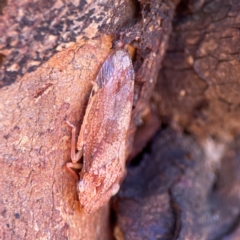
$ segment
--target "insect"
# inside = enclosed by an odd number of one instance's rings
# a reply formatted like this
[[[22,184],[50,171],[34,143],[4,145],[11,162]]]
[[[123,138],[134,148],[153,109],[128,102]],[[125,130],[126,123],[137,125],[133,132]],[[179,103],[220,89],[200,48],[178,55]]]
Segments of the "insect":
[[[72,128],[71,157],[72,162],[66,164],[69,169],[78,169],[82,168],[79,175],[80,179],[77,184],[78,193],[80,204],[87,213],[92,213],[109,201],[111,197],[118,192],[120,185],[119,185],[125,175],[125,170],[127,135],[130,124],[134,91],[134,71],[131,59],[128,53],[125,50],[121,49],[112,52],[105,61],[102,66],[93,85],[86,111],[76,145],[76,128],[71,123],[67,122]],[[83,164],[78,163],[83,156]]]

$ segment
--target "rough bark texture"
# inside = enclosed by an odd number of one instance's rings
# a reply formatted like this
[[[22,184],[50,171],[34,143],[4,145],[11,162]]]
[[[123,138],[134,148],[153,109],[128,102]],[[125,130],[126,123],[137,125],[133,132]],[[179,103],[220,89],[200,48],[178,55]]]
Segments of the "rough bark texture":
[[[30,2],[12,0],[0,3],[0,110],[0,166],[1,170],[0,185],[0,239],[138,239],[216,239],[233,240],[239,238],[240,214],[240,190],[239,133],[240,127],[239,68],[239,48],[240,6],[239,1],[227,0],[162,0],[132,1],[128,0],[114,1],[76,1],[66,2],[58,0]],[[80,127],[92,85],[101,66],[113,48],[128,44],[132,50],[134,68],[136,77],[135,82],[133,110],[128,149],[129,159],[133,159],[128,168],[128,174],[117,197],[109,204],[90,215],[84,213],[79,205],[75,181],[64,166],[70,159],[70,127],[65,123],[66,119]],[[156,131],[161,124],[162,130]]]
[[[82,212],[77,198],[75,180],[66,172],[65,165],[70,159],[70,130],[64,121],[68,120],[73,123],[81,123],[92,85],[100,67],[111,51],[112,41],[116,42],[131,43],[135,48],[135,56],[137,60],[135,65],[136,81],[134,113],[129,141],[129,152],[137,123],[145,110],[149,108],[148,101],[157,79],[157,73],[166,48],[167,41],[171,28],[171,23],[174,9],[172,4],[158,3],[152,3],[156,13],[148,8],[149,2],[136,6],[129,1],[97,3],[99,2],[73,2],[66,4],[60,1],[40,2],[33,4],[26,1],[20,3],[12,1],[3,6],[1,20],[1,83],[2,87],[1,94],[2,99],[0,119],[1,125],[1,193],[1,235],[3,239],[110,239],[111,234],[110,225],[109,206],[106,206],[91,215],[87,215]],[[129,32],[130,36],[135,36],[136,44],[132,43],[134,39],[122,39]],[[154,38],[149,39],[149,34],[155,30]],[[142,41],[150,42],[152,46],[146,46]],[[116,33],[122,36],[117,38]]]
[[[64,165],[70,158],[70,130],[64,121],[68,120],[73,122],[83,116],[92,85],[90,81],[95,79],[97,71],[107,56],[111,42],[109,38],[104,38],[105,45],[98,40],[88,43],[81,47],[77,45],[57,54],[49,61],[32,73],[27,74],[19,82],[2,89],[1,96],[5,101],[1,108],[1,132],[2,136],[1,147],[1,167],[2,171],[1,178],[1,230],[3,230],[3,239],[62,239],[66,238],[75,239],[97,239],[99,234],[107,240],[109,235],[109,226],[108,222],[109,214],[107,206],[91,216],[80,212],[79,204],[76,193],[75,180],[66,171]],[[87,225],[88,230],[84,231]]]
[[[240,209],[239,187],[240,183],[239,173],[240,169],[239,152],[239,139],[227,147],[222,144],[217,144],[208,139],[199,145],[192,137],[182,135],[181,133],[169,129],[163,130],[153,139],[152,146],[147,152],[142,155],[142,160],[139,164],[133,163],[128,169],[128,175],[123,184],[119,196],[119,201],[115,205],[119,225],[126,239],[177,239],[181,240],[190,239],[196,240],[203,239],[222,239],[227,236],[232,240],[237,234],[237,227],[239,223]]]
[[[181,125],[181,127],[202,137],[212,136],[212,137],[223,140],[229,140],[237,134],[240,128],[239,85],[240,68],[239,59],[239,44],[240,38],[238,29],[240,25],[240,6],[238,1],[218,1],[205,1],[205,4],[193,14],[188,14],[179,6],[176,17],[173,23],[173,31],[169,43],[169,47],[163,63],[163,68],[160,73],[157,92],[159,98],[159,92],[162,101],[159,105],[159,111],[162,117],[167,119],[171,118],[171,121]]]

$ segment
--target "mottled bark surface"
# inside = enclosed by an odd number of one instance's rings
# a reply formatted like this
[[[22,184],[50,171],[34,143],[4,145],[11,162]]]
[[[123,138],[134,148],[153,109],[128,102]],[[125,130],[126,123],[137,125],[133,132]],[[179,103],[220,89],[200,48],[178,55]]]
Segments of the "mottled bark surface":
[[[173,30],[170,37],[168,49],[163,61],[153,99],[157,106],[163,126],[174,130],[164,130],[158,133],[148,146],[137,159],[128,167],[128,175],[119,194],[119,200],[114,207],[118,210],[117,220],[126,239],[238,239],[240,222],[239,185],[240,164],[239,159],[239,136],[240,125],[239,116],[240,112],[239,103],[239,46],[240,6],[238,1],[182,1],[178,6],[173,24]]]
[[[107,56],[109,51],[110,38],[103,38],[106,45],[102,45],[100,41],[92,41],[82,47],[76,46],[57,54],[49,61],[32,73],[28,74],[18,82],[2,89],[1,96],[5,101],[1,107],[1,132],[2,136],[1,145],[1,180],[0,184],[1,192],[1,229],[4,239],[83,239],[97,239],[99,235],[107,239],[109,235],[109,212],[107,206],[92,215],[86,215],[80,211],[79,202],[77,198],[75,180],[66,171],[65,164],[70,158],[70,129],[65,120],[74,122],[78,119],[82,118],[92,85],[90,81],[95,79],[97,71]],[[97,48],[98,55],[95,54]]]
[[[209,139],[199,144],[192,137],[186,136],[178,132],[169,129],[160,131],[153,140],[148,152],[142,153],[141,162],[133,162],[128,169],[128,175],[125,180],[120,191],[118,200],[115,204],[118,222],[126,239],[179,239],[183,240],[188,239],[224,239],[235,239],[238,231],[240,211],[240,196],[239,198],[240,185],[239,170],[240,172],[239,149],[240,144],[238,139],[233,143],[227,146],[213,141]]]
[[[240,89],[239,80],[240,73],[239,52],[239,44],[240,38],[238,29],[240,25],[240,6],[238,1],[205,1],[201,8],[193,13],[184,13],[183,9],[179,7],[173,23],[173,31],[170,38],[167,53],[163,62],[163,68],[160,73],[157,91],[163,100],[159,106],[159,111],[161,116],[179,124],[183,128],[194,133],[202,137],[211,136],[218,139],[225,140],[231,139],[239,132],[240,126],[240,109],[239,105],[240,101],[239,94]]]
[[[58,0],[34,2],[9,0],[0,2],[0,166],[1,170],[0,185],[0,239],[155,239],[214,239],[234,240],[239,238],[240,214],[240,170],[239,153],[240,143],[238,135],[240,130],[239,65],[239,46],[240,6],[239,1],[227,0],[192,0],[104,1],[76,1],[66,2]],[[70,144],[71,130],[66,123],[66,119],[80,127],[82,122],[92,85],[101,66],[113,48],[125,45],[130,45],[136,78],[135,83],[132,119],[128,140],[129,163],[127,176],[118,195],[107,205],[90,215],[84,213],[79,204],[75,180],[66,170],[65,165],[70,159]]]

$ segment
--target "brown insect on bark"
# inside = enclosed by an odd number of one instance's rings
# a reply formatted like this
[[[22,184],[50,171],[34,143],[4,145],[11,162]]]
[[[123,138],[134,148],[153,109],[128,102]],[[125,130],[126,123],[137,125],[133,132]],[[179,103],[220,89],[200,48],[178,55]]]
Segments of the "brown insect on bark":
[[[125,170],[127,135],[130,124],[134,91],[134,71],[131,59],[129,55],[126,51],[121,49],[112,52],[103,64],[99,72],[93,87],[87,107],[83,122],[77,142],[77,148],[78,152],[76,154],[76,128],[72,124],[68,123],[72,128],[71,156],[72,162],[67,164],[68,169],[73,168],[82,169],[80,173],[80,179],[77,186],[80,203],[85,211],[90,213],[95,211],[109,201],[112,195],[116,194],[119,189],[119,185],[125,174]],[[78,163],[83,155],[83,164]]]

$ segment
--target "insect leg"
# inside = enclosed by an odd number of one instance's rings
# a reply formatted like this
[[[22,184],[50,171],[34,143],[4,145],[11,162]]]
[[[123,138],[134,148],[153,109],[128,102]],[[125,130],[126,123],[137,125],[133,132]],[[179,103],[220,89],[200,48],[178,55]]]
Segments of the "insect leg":
[[[76,127],[68,121],[65,122],[68,124],[71,128],[72,126],[72,131],[71,148],[71,158],[72,162],[67,163],[66,166],[67,170],[78,180],[79,180],[79,176],[73,169],[81,170],[80,169],[82,168],[82,164],[78,162],[82,156],[82,150],[76,153]]]
[[[82,168],[82,164],[78,163],[74,163],[70,162],[68,163],[66,163],[66,167],[70,174],[71,173],[74,177],[75,179],[79,180],[79,175],[72,169],[80,169]]]
[[[68,121],[65,122],[68,124],[71,128],[72,126],[72,132],[71,147],[71,159],[74,165],[75,164],[81,159],[81,158],[83,154],[83,153],[82,149],[80,150],[76,153],[76,127]]]
[[[93,85],[93,89],[95,93],[97,92],[99,88],[96,82],[92,81],[91,82]]]

